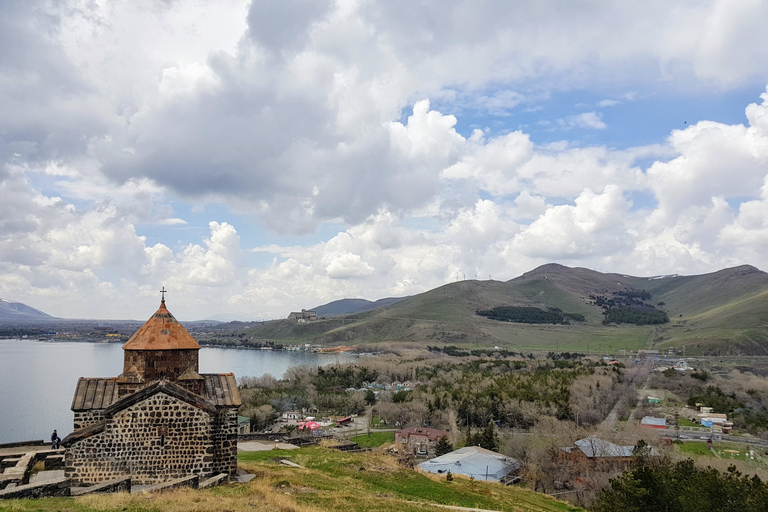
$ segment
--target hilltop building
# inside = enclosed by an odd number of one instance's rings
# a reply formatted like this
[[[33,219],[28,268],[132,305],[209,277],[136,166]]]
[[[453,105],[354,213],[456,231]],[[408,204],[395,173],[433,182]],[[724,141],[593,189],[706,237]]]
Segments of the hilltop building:
[[[288,317],[289,320],[296,320],[299,324],[307,321],[313,321],[318,319],[317,311],[311,310],[307,310],[303,309],[299,312],[291,312]]]
[[[117,378],[79,378],[71,407],[74,413],[74,431],[61,442],[65,447],[65,476],[80,485],[97,483],[112,479],[130,477],[133,484],[151,484],[197,474],[202,478],[222,473],[234,476],[237,471],[238,408],[241,402],[234,374],[200,374],[198,353],[201,347],[167,309],[163,295],[159,310],[124,344],[124,370]]]

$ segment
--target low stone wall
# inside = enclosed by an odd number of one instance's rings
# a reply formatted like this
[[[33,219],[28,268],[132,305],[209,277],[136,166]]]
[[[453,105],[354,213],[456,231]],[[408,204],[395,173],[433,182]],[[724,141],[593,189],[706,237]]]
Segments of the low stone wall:
[[[34,452],[30,452],[25,454],[19,458],[17,462],[14,466],[6,468],[3,472],[4,476],[14,477],[18,479],[18,483],[23,485],[28,484],[31,471],[36,462]]]
[[[318,444],[322,438],[318,437],[310,437],[308,438],[288,438],[284,440],[284,442],[292,444],[299,447]],[[326,436],[323,438],[327,439],[330,437]]]
[[[8,457],[0,461],[0,489],[6,489],[10,484],[23,485],[28,484],[31,472],[36,463],[43,460],[51,456],[63,457],[64,449],[58,449],[56,450],[44,450],[30,451],[14,457]]]
[[[50,470],[55,469],[64,468],[64,454],[49,455],[45,457],[44,464],[44,470]]]
[[[72,488],[71,496],[79,496],[89,494],[111,493],[120,492],[131,492],[131,478],[121,478],[112,480],[99,484],[87,487]]]
[[[287,437],[285,434],[275,433],[268,434],[264,433],[250,433],[246,434],[238,434],[237,439],[239,441],[283,441]]]
[[[39,483],[23,485],[0,491],[0,499],[22,499],[51,497],[70,496],[70,481],[66,477]]]
[[[209,487],[213,487],[226,484],[229,482],[229,475],[225,473],[222,473],[207,479],[199,484],[198,488],[201,489]]]
[[[0,449],[22,447],[26,447],[28,446],[33,447],[50,445],[52,443],[42,440],[33,440],[29,441],[25,441],[6,443],[0,444]]]
[[[199,488],[199,475],[192,475],[186,477],[164,482],[145,489],[145,492],[160,492],[177,488],[188,487],[195,489]]]
[[[15,466],[20,462],[21,458],[20,456],[15,456],[6,458],[0,460],[0,473],[7,468],[10,468]]]
[[[16,475],[6,475],[0,473],[0,490],[4,489],[11,484],[16,485],[20,484],[20,478]]]

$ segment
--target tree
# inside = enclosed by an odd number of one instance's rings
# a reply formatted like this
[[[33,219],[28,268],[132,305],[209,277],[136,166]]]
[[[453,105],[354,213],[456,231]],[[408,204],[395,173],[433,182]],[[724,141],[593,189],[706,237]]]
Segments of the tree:
[[[496,433],[496,427],[491,420],[488,423],[482,431],[475,434],[474,441],[482,448],[496,452],[499,451],[499,437]]]
[[[467,431],[465,437],[465,441],[464,445],[467,446],[475,446],[477,442],[476,440],[476,436],[472,433],[471,429],[471,425],[467,425]]]
[[[412,398],[411,391],[401,390],[393,393],[391,397],[393,403],[403,403],[407,401]]]
[[[768,509],[768,485],[755,476],[751,477],[742,474],[732,465],[724,474],[712,468],[701,469],[696,467],[690,458],[673,464],[668,462],[656,465],[640,465],[630,472],[626,472],[619,477],[611,480],[611,488],[600,493],[592,509],[596,512],[604,512],[620,510],[624,512],[696,512],[704,510],[716,512],[738,511],[743,512],[761,512]]]
[[[369,389],[368,389],[365,394],[365,398],[364,396],[365,401],[369,406],[375,404],[376,400],[376,396],[373,390]]]
[[[653,455],[653,450],[651,446],[647,444],[645,440],[640,439],[633,448],[632,453],[634,459],[637,464],[642,465],[646,463],[649,457]]]
[[[435,455],[438,456],[444,455],[453,451],[453,447],[446,436],[441,436],[437,441],[435,448]]]

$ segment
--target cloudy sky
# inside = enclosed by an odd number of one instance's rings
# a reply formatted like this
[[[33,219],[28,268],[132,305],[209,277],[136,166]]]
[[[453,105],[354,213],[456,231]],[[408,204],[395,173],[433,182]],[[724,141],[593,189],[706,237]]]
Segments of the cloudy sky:
[[[218,0],[0,1],[0,298],[23,302],[60,317],[146,319],[157,307],[161,285],[168,289],[168,306],[179,319],[269,319],[345,297],[377,298],[415,294],[458,279],[508,280],[547,261],[635,275],[697,274],[745,263],[768,271],[768,3],[763,0],[602,1],[508,0]]]

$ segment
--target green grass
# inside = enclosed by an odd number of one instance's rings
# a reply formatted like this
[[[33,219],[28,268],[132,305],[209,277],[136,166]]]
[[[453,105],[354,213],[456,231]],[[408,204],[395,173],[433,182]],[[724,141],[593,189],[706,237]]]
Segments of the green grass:
[[[387,443],[394,443],[395,437],[395,432],[372,432],[368,434],[359,435],[351,438],[351,441],[355,442],[363,448],[371,448],[380,446]]]
[[[692,456],[702,456],[715,457],[711,450],[708,449],[706,441],[689,441],[685,442],[679,441],[675,441],[674,444],[676,446],[677,450],[684,454]]]
[[[685,418],[679,418],[677,423],[681,426],[690,427],[696,427],[700,426],[699,424],[689,420]]]
[[[384,496],[399,500],[436,503],[449,505],[497,510],[507,510],[517,507],[523,510],[580,510],[545,496],[518,489],[460,478],[456,478],[451,483],[441,477],[433,479],[415,471],[398,466],[391,456],[372,453],[342,453],[318,447],[312,447],[290,452],[290,460],[307,468],[301,484],[328,489],[332,488],[349,493],[357,498],[347,510],[380,510],[383,505],[385,510],[392,509],[383,504],[377,507],[369,499]],[[325,510],[333,499],[318,494],[303,494],[301,500]],[[266,459],[258,467],[274,467],[273,459]]]
[[[689,456],[697,457],[710,457],[715,458],[718,454],[721,459],[728,460],[750,461],[749,456],[749,448],[744,446],[743,444],[723,442],[713,442],[713,450],[708,449],[706,441],[697,442],[699,441],[687,442],[675,441],[674,444],[678,451]],[[717,452],[716,456],[713,452]],[[725,452],[729,450],[732,452]]]
[[[544,512],[553,511],[578,511],[583,510],[548,496],[522,489],[457,477],[449,483],[444,476],[429,476],[398,465],[394,457],[375,452],[346,453],[320,447],[309,447],[296,450],[273,450],[261,452],[240,452],[239,466],[256,476],[248,484],[234,484],[206,490],[177,490],[160,494],[106,495],[75,498],[60,498],[29,500],[12,500],[0,503],[0,509],[17,511],[106,512],[210,512],[226,510],[237,511],[256,510],[270,512],[307,512],[320,510],[353,512],[374,510],[384,512],[410,512],[435,510],[434,504],[495,510]],[[297,469],[279,463],[280,459],[288,459],[302,467]]]

